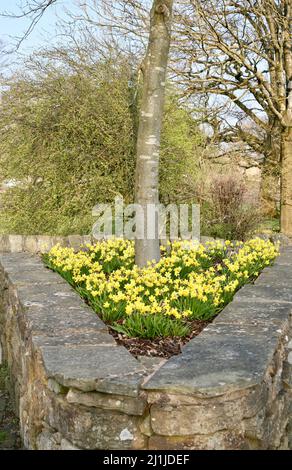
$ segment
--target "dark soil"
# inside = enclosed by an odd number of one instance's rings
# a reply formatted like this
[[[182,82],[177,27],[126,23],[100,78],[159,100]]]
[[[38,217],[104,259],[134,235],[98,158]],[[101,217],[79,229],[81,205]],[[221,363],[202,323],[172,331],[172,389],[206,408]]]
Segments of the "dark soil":
[[[0,366],[0,450],[16,450],[21,448],[21,444],[19,432],[19,424],[18,420],[14,414],[12,404],[7,391],[6,384],[7,372],[5,366]]]
[[[181,348],[193,338],[199,334],[212,320],[206,321],[198,320],[191,322],[191,334],[184,338],[178,337],[164,337],[152,339],[130,338],[111,329],[110,332],[114,337],[119,345],[123,345],[132,354],[136,357],[139,356],[146,356],[168,358],[181,353]]]

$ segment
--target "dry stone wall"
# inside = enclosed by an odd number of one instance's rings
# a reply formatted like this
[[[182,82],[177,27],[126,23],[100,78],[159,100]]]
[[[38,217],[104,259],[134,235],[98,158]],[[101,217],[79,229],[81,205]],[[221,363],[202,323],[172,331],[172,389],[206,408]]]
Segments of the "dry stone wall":
[[[11,389],[21,424],[21,434],[25,447],[31,449],[285,449],[292,447],[291,411],[292,383],[292,339],[291,323],[292,301],[292,248],[287,246],[273,267],[265,269],[254,285],[245,286],[209,327],[185,346],[181,354],[166,361],[153,358],[136,359],[125,349],[115,343],[106,326],[83,302],[68,284],[56,274],[46,269],[38,256],[27,253],[0,253],[0,323],[1,357],[9,366]]]
[[[57,244],[66,247],[71,247],[78,250],[84,244],[93,242],[93,238],[89,235],[87,236],[73,235],[65,236],[67,237],[38,235],[34,236],[14,235],[0,235],[0,252],[7,253],[20,253],[24,252],[33,253],[44,253],[50,251],[51,248]]]

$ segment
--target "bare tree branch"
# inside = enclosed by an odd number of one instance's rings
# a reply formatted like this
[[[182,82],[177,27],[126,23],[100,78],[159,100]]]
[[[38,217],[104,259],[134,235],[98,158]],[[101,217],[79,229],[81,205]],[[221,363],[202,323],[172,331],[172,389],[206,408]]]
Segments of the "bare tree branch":
[[[43,16],[47,9],[58,2],[60,0],[22,0],[19,13],[15,12],[4,12],[0,13],[0,16],[8,18],[21,19],[25,18],[29,18],[30,22],[28,26],[21,37],[19,38],[15,49],[17,50],[21,47],[22,43],[26,40],[33,31]]]

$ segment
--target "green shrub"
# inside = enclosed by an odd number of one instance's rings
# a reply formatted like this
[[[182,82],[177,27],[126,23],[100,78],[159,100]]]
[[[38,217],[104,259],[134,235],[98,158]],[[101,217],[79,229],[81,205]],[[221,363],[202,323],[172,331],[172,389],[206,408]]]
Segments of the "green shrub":
[[[1,180],[15,180],[19,183],[1,196],[0,229],[1,233],[32,234],[55,234],[59,235],[90,233],[93,222],[90,211],[97,203],[113,201],[115,196],[122,195],[127,203],[133,200],[135,165],[135,142],[137,127],[137,106],[133,106],[133,95],[132,70],[126,57],[115,60],[105,58],[93,64],[79,63],[77,68],[70,68],[69,62],[54,67],[49,58],[46,66],[22,77],[13,79],[3,94],[0,115],[1,138],[0,147]],[[164,133],[162,137],[161,194],[163,200],[181,197],[185,172],[193,172],[196,165],[195,150],[200,144],[200,135],[187,110],[179,106],[173,90],[167,101]]]

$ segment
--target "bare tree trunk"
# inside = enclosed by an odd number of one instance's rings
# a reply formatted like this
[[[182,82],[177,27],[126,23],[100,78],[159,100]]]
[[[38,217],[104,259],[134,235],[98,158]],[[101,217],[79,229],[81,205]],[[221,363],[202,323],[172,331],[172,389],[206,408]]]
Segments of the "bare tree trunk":
[[[281,232],[290,237],[292,237],[292,62],[291,39],[292,1],[290,0],[284,0],[284,21],[286,26],[284,30],[283,39],[283,57],[285,66],[287,90],[286,91],[286,108],[283,121],[284,127],[282,137],[281,160],[282,164],[281,195]]]
[[[160,141],[164,104],[166,73],[169,53],[173,0],[154,0],[151,12],[151,17],[149,41],[147,52],[143,64],[143,74],[144,78],[139,123],[137,143],[136,183],[135,200],[144,210],[144,238],[137,238],[135,242],[135,261],[138,266],[144,266],[151,260],[159,261],[160,255],[157,209],[159,201],[159,159]],[[152,220],[155,220],[154,236],[149,237],[148,230]],[[136,217],[137,224],[142,224],[141,216],[137,212]]]
[[[263,147],[263,151],[265,158],[263,165],[262,163],[261,186],[260,190],[261,200],[261,208],[263,215],[270,217],[275,217],[279,211],[280,193],[281,162],[281,136],[282,130],[280,122],[275,122],[271,127],[271,131],[267,133],[265,144]]]
[[[283,132],[282,143],[281,155],[282,159],[282,169],[281,192],[281,232],[287,236],[292,237],[292,121],[291,126],[286,128]]]

